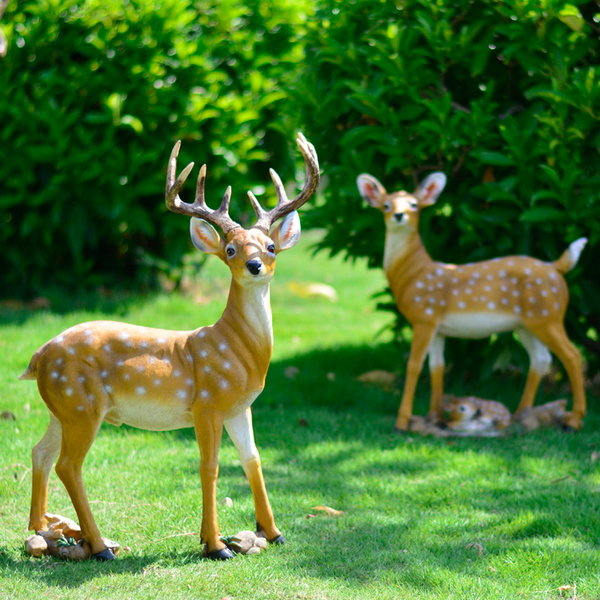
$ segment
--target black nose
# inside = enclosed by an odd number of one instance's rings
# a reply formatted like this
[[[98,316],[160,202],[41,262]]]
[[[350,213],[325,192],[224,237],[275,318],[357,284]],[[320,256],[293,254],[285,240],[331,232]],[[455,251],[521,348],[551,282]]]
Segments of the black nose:
[[[404,216],[404,213],[396,213],[395,212],[394,217],[398,222],[401,222]]]
[[[252,259],[254,260],[249,260],[246,264],[246,266],[249,271],[252,275],[258,275],[262,267],[262,262],[258,259]]]

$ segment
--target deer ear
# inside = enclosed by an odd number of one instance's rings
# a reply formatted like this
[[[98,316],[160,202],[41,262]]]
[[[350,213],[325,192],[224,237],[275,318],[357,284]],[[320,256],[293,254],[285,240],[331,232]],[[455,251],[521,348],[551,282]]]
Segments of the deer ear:
[[[276,252],[286,250],[296,245],[300,238],[301,228],[299,216],[297,211],[293,211],[286,215],[278,226],[273,229],[270,236],[274,243],[275,244]]]
[[[431,174],[420,183],[416,190],[414,195],[419,201],[421,207],[429,206],[435,203],[446,184],[446,175],[442,172],[436,172]]]
[[[195,247],[199,250],[206,253],[217,254],[221,252],[221,237],[211,224],[204,220],[194,217],[192,217],[190,224],[190,232],[192,241]]]
[[[370,206],[377,208],[381,206],[382,199],[388,194],[382,184],[375,178],[367,174],[360,174],[357,179],[357,185],[360,193],[363,199],[368,202]]]

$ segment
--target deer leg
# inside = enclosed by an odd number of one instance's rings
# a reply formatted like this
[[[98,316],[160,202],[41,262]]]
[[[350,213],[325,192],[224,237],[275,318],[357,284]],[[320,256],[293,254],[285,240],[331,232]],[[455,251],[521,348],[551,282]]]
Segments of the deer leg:
[[[275,525],[272,511],[268,498],[261,467],[260,457],[255,445],[253,432],[251,411],[248,407],[243,413],[225,422],[225,426],[238,451],[242,465],[250,484],[254,500],[257,525],[257,530],[264,530],[269,541],[276,544],[283,544],[285,540],[280,531]]]
[[[85,414],[81,412],[73,422],[62,422],[62,444],[59,458],[55,468],[57,474],[63,483],[70,497],[78,517],[83,539],[88,543],[91,549],[91,556],[99,560],[114,560],[114,554],[105,546],[92,514],[82,476],[82,466],[84,459],[92,444],[100,427],[102,420],[97,418],[86,418]]]
[[[413,325],[413,337],[407,369],[406,377],[403,394],[395,426],[395,430],[404,431],[408,430],[410,420],[413,410],[414,395],[419,376],[421,372],[424,360],[436,329],[428,325]]]
[[[195,431],[201,454],[200,469],[203,502],[202,511],[201,539],[206,545],[206,554],[209,558],[221,560],[233,558],[233,554],[227,547],[225,543],[221,541],[218,524],[216,498],[216,492],[218,473],[218,454],[221,442],[223,426],[223,414],[215,410],[203,409],[193,411]]]
[[[567,372],[571,385],[573,397],[573,411],[565,417],[565,426],[578,430],[582,427],[582,419],[586,411],[586,401],[583,380],[582,359],[578,350],[568,337],[562,323],[555,323],[543,328],[533,330],[536,336],[544,342],[563,364]]]
[[[546,345],[539,340],[534,334],[527,329],[523,328],[519,328],[516,332],[521,343],[528,353],[530,361],[529,369],[525,387],[519,404],[514,414],[517,414],[524,410],[532,407],[535,401],[535,398],[541,379],[551,363],[552,359],[551,355]]]
[[[32,453],[32,490],[29,529],[37,531],[47,529],[47,522],[45,515],[47,511],[48,483],[50,472],[60,450],[62,429],[60,423],[50,411],[50,422],[44,436],[34,447]]]
[[[445,363],[444,360],[444,353],[445,337],[438,334],[433,338],[429,347],[429,364],[431,379],[431,398],[429,416],[433,421],[438,422],[443,420],[443,380]]]

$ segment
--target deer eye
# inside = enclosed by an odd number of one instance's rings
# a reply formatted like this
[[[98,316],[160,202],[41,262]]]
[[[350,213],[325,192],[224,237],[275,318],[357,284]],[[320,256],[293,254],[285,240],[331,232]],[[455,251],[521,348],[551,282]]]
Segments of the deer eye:
[[[236,252],[234,247],[232,246],[228,246],[226,249],[226,253],[228,257],[232,257],[234,256]]]
[[[409,203],[412,210],[417,209],[418,205],[417,201],[413,200]]]
[[[275,244],[273,243],[271,243],[267,245],[267,251],[271,253],[274,253],[275,251]]]
[[[391,208],[391,204],[389,202],[385,202],[383,206],[385,211],[389,211]]]

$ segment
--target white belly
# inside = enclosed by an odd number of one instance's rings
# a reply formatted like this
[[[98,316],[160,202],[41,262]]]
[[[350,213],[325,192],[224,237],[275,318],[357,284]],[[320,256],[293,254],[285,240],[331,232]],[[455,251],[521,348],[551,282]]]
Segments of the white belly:
[[[500,333],[514,330],[520,323],[519,319],[508,313],[492,313],[491,312],[480,312],[461,313],[455,312],[446,314],[438,330],[441,335],[448,337],[477,339],[488,337],[494,333]]]
[[[192,427],[194,424],[188,401],[173,401],[167,402],[163,399],[143,398],[136,397],[135,399],[125,398],[114,398],[114,405],[105,416],[105,420],[110,423],[116,425],[124,424],[141,429],[153,431],[164,431]]]

